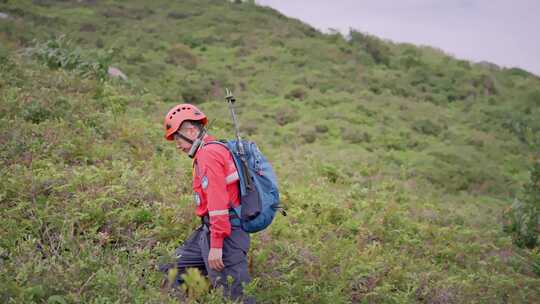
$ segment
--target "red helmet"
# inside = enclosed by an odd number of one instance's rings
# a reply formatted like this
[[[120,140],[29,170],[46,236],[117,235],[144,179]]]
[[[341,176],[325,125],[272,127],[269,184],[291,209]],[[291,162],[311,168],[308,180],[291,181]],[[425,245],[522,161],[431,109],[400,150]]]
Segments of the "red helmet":
[[[183,122],[187,120],[196,121],[200,121],[204,125],[206,125],[208,121],[207,118],[203,112],[193,105],[189,104],[179,104],[171,109],[168,113],[165,118],[164,124],[165,132],[165,138],[168,140],[173,140],[173,135],[180,127]]]

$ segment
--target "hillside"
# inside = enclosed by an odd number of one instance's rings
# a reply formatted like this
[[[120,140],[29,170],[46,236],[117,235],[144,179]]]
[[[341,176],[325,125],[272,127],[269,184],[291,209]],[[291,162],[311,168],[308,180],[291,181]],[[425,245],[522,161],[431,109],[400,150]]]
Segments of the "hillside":
[[[20,1],[0,0],[0,11],[8,17],[0,19],[0,217],[0,300],[9,303],[115,303],[172,303],[185,296],[181,292],[161,293],[157,264],[171,260],[174,249],[199,224],[192,211],[191,163],[163,139],[161,120],[170,107],[182,101],[196,103],[214,122],[211,131],[220,138],[232,138],[232,127],[223,97],[225,87],[233,88],[238,98],[239,116],[244,134],[258,143],[276,169],[287,217],[279,217],[269,230],[253,236],[251,255],[253,282],[251,288],[261,303],[490,303],[540,302],[539,251],[517,248],[502,228],[502,215],[529,180],[529,171],[539,151],[535,148],[540,130],[540,79],[525,71],[457,60],[435,49],[385,41],[353,30],[348,37],[320,33],[309,26],[264,7],[213,0],[195,1]],[[106,77],[107,66],[119,67],[129,78],[128,82]],[[215,293],[199,297],[201,303],[219,302]]]

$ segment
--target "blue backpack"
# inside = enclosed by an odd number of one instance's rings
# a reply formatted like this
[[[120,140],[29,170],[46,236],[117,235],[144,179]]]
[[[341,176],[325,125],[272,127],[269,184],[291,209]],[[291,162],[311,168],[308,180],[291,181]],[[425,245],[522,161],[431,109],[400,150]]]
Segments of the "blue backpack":
[[[281,209],[282,214],[287,215],[279,203],[279,194],[276,176],[270,164],[258,148],[255,143],[243,140],[239,143],[243,145],[244,155],[240,154],[238,145],[236,140],[228,141],[216,141],[208,142],[219,144],[227,148],[232,155],[240,180],[240,205],[234,209],[234,212],[239,219],[239,225],[245,231],[249,233],[254,233],[263,230],[271,224],[277,210]]]

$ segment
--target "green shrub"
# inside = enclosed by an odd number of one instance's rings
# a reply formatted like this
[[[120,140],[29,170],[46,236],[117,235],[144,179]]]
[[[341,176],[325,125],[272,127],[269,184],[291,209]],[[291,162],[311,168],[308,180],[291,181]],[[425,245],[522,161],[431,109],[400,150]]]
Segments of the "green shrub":
[[[345,127],[341,128],[341,136],[344,140],[353,144],[366,143],[372,142],[371,141],[371,135],[367,132],[358,127],[354,127],[352,126],[350,127]]]
[[[300,117],[298,111],[294,108],[290,106],[279,106],[275,111],[274,118],[277,123],[281,126],[283,126],[290,123],[295,121]]]
[[[319,169],[321,175],[328,179],[331,183],[336,183],[342,180],[343,179],[343,175],[337,167],[330,164],[323,164]]]
[[[321,124],[317,124],[315,127],[315,131],[318,133],[327,133],[329,130],[328,126]]]
[[[417,67],[422,65],[422,62],[420,58],[416,56],[411,55],[407,55],[407,56],[402,57],[401,56],[399,61],[401,65],[405,67],[407,70],[413,68]]]
[[[72,70],[78,67],[83,62],[79,50],[73,50],[71,41],[67,40],[65,36],[62,35],[42,43],[35,42],[35,46],[29,52],[37,58],[37,59],[45,64],[50,68],[62,68],[68,70]]]
[[[52,69],[60,68],[67,70],[74,70],[85,76],[93,76],[100,80],[104,80],[108,75],[108,68],[112,59],[112,50],[100,50],[87,54],[92,60],[85,59],[80,48],[73,47],[73,43],[63,35],[57,37],[42,43],[34,41],[34,46],[28,49],[28,54],[34,57]]]
[[[300,133],[300,137],[304,140],[305,143],[312,143],[316,141],[317,137],[317,131],[312,128],[306,128],[308,129],[303,129],[303,130],[298,133]]]
[[[61,97],[54,100],[55,101],[33,99],[24,105],[22,112],[22,117],[27,121],[37,124],[49,119],[54,118],[62,117],[66,115],[66,112],[70,110],[70,104],[65,98]]]
[[[496,86],[495,81],[493,77],[488,75],[483,74],[472,80],[474,86],[482,91],[481,93],[485,95],[494,95],[498,93],[498,90]]]
[[[192,103],[201,103],[205,101],[206,101],[208,92],[205,88],[200,86],[201,85],[192,84],[194,85],[189,85],[181,89],[181,96],[183,100],[183,102]]]
[[[540,225],[540,210],[538,207],[516,199],[505,214],[506,221],[504,228],[506,232],[512,235],[513,242],[518,246],[532,248],[538,245],[538,236],[540,232],[538,230],[538,225]]]
[[[0,71],[5,72],[9,72],[14,66],[14,65],[9,58],[9,51],[5,48],[2,46],[0,46]]]
[[[189,302],[199,299],[205,295],[209,291],[210,285],[207,279],[201,275],[200,271],[196,268],[192,268],[188,269],[186,273],[181,275],[182,279],[184,280],[184,284],[182,285],[182,289],[185,290],[188,296]]]
[[[197,56],[192,53],[189,47],[183,44],[178,43],[172,46],[168,51],[168,56],[165,60],[165,62],[170,64],[179,65],[189,70],[193,70],[197,67],[198,61]]]
[[[378,64],[389,65],[391,55],[391,51],[387,44],[380,39],[374,36],[356,31],[352,29],[349,34],[350,38],[350,43],[359,45],[373,58],[374,62]]]
[[[104,83],[99,86],[94,97],[102,109],[109,109],[116,115],[125,112],[128,104],[128,96],[124,96],[118,91],[117,87],[113,86],[108,83]]]
[[[531,106],[540,107],[540,90],[534,90],[528,94],[526,99],[526,103]]]
[[[522,69],[513,67],[514,68],[505,69],[504,72],[512,76],[517,76],[525,78],[532,76],[533,76],[532,74]]]
[[[285,96],[285,98],[292,100],[298,100],[302,101],[303,100],[307,97],[307,93],[304,89],[299,87],[292,90],[288,93]]]
[[[521,247],[525,247],[532,248],[539,245],[540,225],[540,161],[536,161],[531,169],[529,183],[525,186],[523,195],[520,199],[516,199],[510,208],[505,213],[506,222],[504,227],[506,232],[510,233],[515,244]]]
[[[442,132],[443,128],[435,123],[428,119],[422,119],[414,122],[412,126],[414,130],[420,133],[427,135],[437,136],[438,135]]]
[[[27,104],[24,108],[22,115],[25,120],[36,124],[48,119],[51,116],[52,112],[50,108],[43,105],[39,102],[38,101],[34,101],[29,104]]]

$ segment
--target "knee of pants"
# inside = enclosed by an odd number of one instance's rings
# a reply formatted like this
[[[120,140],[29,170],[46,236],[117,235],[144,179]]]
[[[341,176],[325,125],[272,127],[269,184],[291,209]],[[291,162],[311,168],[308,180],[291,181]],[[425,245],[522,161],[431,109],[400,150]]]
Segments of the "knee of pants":
[[[225,267],[221,272],[211,271],[210,276],[211,281],[214,286],[225,285],[227,286],[232,285],[233,287],[237,286],[241,287],[243,283],[250,283],[250,278],[247,263],[245,260],[237,264]]]

